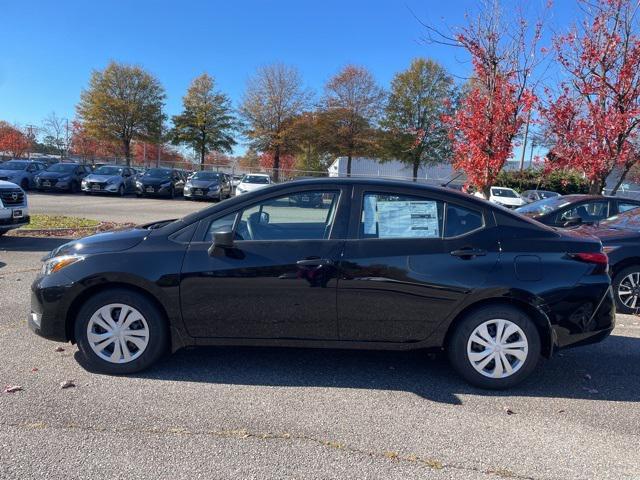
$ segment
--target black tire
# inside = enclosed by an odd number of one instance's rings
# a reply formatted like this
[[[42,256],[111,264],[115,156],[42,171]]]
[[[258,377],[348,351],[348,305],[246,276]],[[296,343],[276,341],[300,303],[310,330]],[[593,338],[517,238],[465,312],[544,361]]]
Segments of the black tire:
[[[160,359],[168,350],[169,341],[167,324],[163,314],[152,301],[142,294],[125,289],[113,289],[103,291],[89,298],[84,304],[77,315],[74,328],[76,341],[82,358],[82,362],[88,370],[103,373],[117,375],[129,374],[139,372],[147,368]],[[147,322],[149,333],[148,344],[140,356],[127,363],[112,363],[98,356],[91,347],[87,335],[87,328],[92,315],[102,307],[110,304],[124,304],[132,307],[139,311]]]
[[[70,186],[70,193],[78,193],[80,189],[80,187],[78,183],[74,181],[73,180]]]
[[[616,273],[613,278],[612,283],[616,306],[616,310],[620,313],[629,314],[637,313],[640,309],[640,285],[638,286],[637,294],[639,298],[637,298],[635,308],[628,306],[623,303],[619,293],[620,285],[627,276],[634,273],[640,273],[640,265],[632,265]]]
[[[27,179],[23,179],[20,184],[20,187],[25,191],[29,190],[29,182]]]
[[[123,197],[125,194],[125,190],[124,185],[120,185],[117,192],[118,196]]]
[[[169,192],[169,197],[170,199],[174,199],[175,197],[175,189],[172,185]]]
[[[533,321],[521,310],[505,305],[489,305],[475,310],[467,315],[457,324],[449,339],[447,346],[447,351],[450,362],[459,375],[471,384],[479,388],[499,390],[512,387],[521,382],[531,374],[535,368],[540,357],[541,346],[539,333]],[[520,328],[526,338],[528,346],[528,351],[524,360],[514,373],[503,378],[494,378],[488,377],[479,372],[472,364],[467,352],[467,347],[470,337],[476,328],[488,321],[496,319],[507,320]],[[494,360],[489,362],[489,368]],[[516,361],[515,356],[510,359]]]

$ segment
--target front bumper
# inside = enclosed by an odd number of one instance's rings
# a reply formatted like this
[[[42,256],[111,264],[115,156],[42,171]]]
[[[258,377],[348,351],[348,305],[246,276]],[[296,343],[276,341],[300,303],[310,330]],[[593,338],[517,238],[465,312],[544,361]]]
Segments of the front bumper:
[[[190,188],[185,188],[183,194],[186,198],[199,199],[215,199],[220,198],[221,194],[219,189],[213,189],[192,187]]]
[[[0,209],[1,210],[7,210],[9,216],[0,216],[0,231],[7,231],[13,229],[15,229],[30,223],[30,217],[26,206],[22,207],[20,206],[12,207],[13,208]],[[22,217],[15,218],[11,215],[13,215],[13,210],[22,210],[23,214]]]
[[[48,339],[60,342],[70,341],[70,335],[66,327],[66,319],[69,306],[69,292],[73,287],[73,282],[65,283],[61,275],[45,276],[39,275],[34,281],[31,287],[31,311],[28,318],[28,325],[38,335]]]
[[[169,196],[171,192],[171,185],[163,187],[156,185],[144,185],[136,187],[136,193],[139,195]]]
[[[71,181],[63,181],[49,182],[49,185],[43,184],[45,183],[41,181],[36,184],[36,189],[39,191],[69,191],[71,188]]]
[[[95,182],[91,184],[82,184],[80,189],[84,192],[91,193],[106,193],[117,194],[120,186],[120,184],[116,184],[96,183]],[[98,185],[98,187],[94,187],[94,185]]]

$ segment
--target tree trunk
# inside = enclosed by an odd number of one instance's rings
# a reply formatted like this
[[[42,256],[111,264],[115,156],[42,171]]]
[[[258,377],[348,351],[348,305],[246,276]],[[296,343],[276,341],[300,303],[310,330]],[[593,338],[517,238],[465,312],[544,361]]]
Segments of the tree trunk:
[[[612,196],[616,194],[618,190],[626,178],[627,175],[631,168],[632,168],[633,164],[627,164],[624,169],[620,177],[616,183],[610,194],[612,195]]]
[[[598,179],[591,182],[590,189],[589,193],[593,195],[601,195],[606,183],[606,178],[604,179]]]
[[[276,145],[274,152],[273,173],[273,178],[275,182],[278,182],[279,180],[280,157],[280,147]]]
[[[347,177],[350,177],[351,175],[352,156],[351,152],[350,154],[349,152],[347,159],[348,157],[347,164]]]
[[[420,163],[419,159],[415,159],[413,162],[413,181],[417,183],[417,179]]]
[[[124,153],[126,162],[126,166],[129,167],[131,163],[130,142],[130,140],[123,140]]]
[[[205,168],[205,150],[204,145],[201,149],[200,154],[200,169],[202,172]]]

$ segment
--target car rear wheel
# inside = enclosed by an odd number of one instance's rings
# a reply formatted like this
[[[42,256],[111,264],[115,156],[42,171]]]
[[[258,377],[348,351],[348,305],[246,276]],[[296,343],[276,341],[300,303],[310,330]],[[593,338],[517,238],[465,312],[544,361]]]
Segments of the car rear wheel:
[[[530,318],[521,311],[509,306],[496,305],[481,308],[466,316],[457,326],[448,343],[448,356],[453,367],[465,380],[477,387],[489,389],[502,389],[511,387],[519,383],[529,376],[535,368],[540,355],[540,338],[536,327]]]
[[[621,313],[629,314],[638,312],[640,308],[640,265],[635,265],[626,268],[617,273],[614,277],[612,283],[615,296],[617,310]]]
[[[84,362],[89,370],[111,374],[126,374],[138,372],[148,367],[158,360],[167,349],[168,337],[164,316],[148,298],[135,292],[119,289],[114,289],[99,293],[89,299],[80,310],[75,323],[75,337]]]
[[[124,185],[120,185],[118,189],[118,190],[117,194],[121,197],[125,195],[125,192]]]

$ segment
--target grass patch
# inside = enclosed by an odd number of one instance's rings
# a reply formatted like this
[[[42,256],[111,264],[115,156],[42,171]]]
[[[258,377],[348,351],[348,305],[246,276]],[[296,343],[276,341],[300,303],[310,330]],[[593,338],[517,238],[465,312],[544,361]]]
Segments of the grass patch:
[[[100,225],[100,221],[79,217],[61,216],[34,214],[30,218],[30,223],[20,228],[23,230],[39,230],[62,229],[60,228],[69,229],[90,228],[94,228]]]

